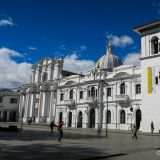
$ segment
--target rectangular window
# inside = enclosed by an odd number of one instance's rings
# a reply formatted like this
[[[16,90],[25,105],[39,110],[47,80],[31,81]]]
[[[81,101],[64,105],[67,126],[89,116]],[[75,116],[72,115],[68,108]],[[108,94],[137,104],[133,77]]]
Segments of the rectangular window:
[[[107,88],[107,95],[108,97],[111,96],[111,88]]]
[[[83,99],[83,91],[80,91],[79,99]]]
[[[155,83],[158,84],[158,77],[155,77]]]
[[[4,102],[3,101],[3,97],[0,97],[0,103]]]
[[[36,103],[39,103],[39,98],[36,98]]]
[[[135,89],[135,93],[137,94],[141,94],[141,84],[136,84]]]
[[[64,94],[62,92],[60,95],[60,101],[63,101],[64,99]]]
[[[96,98],[97,96],[97,88],[96,90]]]
[[[10,98],[10,103],[12,103],[16,104],[17,102],[17,98]]]

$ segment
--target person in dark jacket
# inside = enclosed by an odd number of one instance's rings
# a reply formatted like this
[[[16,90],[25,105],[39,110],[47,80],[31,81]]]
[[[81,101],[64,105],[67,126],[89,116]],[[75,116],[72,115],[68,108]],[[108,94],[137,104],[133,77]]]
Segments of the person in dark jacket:
[[[137,140],[137,133],[138,129],[136,125],[134,125],[133,130],[133,134],[132,139],[135,137]]]
[[[58,135],[58,142],[61,142],[61,140],[63,136],[63,129],[62,131],[63,122],[61,122],[57,125]]]
[[[54,121],[51,121],[50,125],[51,133],[53,133],[54,125],[55,127]]]
[[[154,129],[154,125],[152,120],[151,122],[151,134],[153,134]]]

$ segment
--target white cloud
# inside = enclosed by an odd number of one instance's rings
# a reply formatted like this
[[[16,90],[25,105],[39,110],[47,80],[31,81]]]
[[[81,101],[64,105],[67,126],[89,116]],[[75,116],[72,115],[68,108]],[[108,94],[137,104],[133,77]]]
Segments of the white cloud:
[[[37,50],[37,47],[29,46],[28,49],[31,50]]]
[[[67,48],[65,44],[62,44],[57,47],[61,50],[67,50]]]
[[[158,0],[157,1],[153,1],[153,6],[157,12],[157,14],[160,14],[160,1]]]
[[[141,54],[139,53],[130,53],[124,58],[124,62],[122,63],[129,65],[127,64],[132,64],[136,66],[140,66],[140,58]]]
[[[128,45],[132,45],[134,42],[132,38],[126,35],[121,36],[121,37],[114,35],[107,35],[107,37],[111,37],[112,38],[111,42],[113,46],[114,45],[116,47],[123,47],[121,48],[128,46]]]
[[[0,22],[0,26],[14,26],[15,25],[11,17],[9,17],[5,19],[1,19]]]
[[[77,55],[75,52],[74,54],[66,56],[64,59],[64,70],[72,71],[73,72],[79,73],[83,72],[81,73],[86,73],[89,69],[94,68],[95,68],[95,62],[91,60],[79,60]]]
[[[22,57],[24,56],[20,53],[16,51],[6,48],[0,48],[0,76],[0,88],[15,88],[21,85],[29,82],[29,76],[31,72],[31,66],[32,64],[26,62],[18,63],[13,60],[13,57]]]

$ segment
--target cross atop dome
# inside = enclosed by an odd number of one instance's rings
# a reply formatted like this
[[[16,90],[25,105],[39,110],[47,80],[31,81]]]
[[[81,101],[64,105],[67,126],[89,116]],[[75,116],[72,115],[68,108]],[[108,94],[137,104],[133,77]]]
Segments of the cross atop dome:
[[[112,49],[112,39],[113,41],[112,35],[108,35],[106,36],[108,44],[106,47],[106,54],[111,53],[109,54],[113,54]]]
[[[113,39],[111,35],[107,35],[106,37],[108,41],[108,46],[111,45],[112,39]]]

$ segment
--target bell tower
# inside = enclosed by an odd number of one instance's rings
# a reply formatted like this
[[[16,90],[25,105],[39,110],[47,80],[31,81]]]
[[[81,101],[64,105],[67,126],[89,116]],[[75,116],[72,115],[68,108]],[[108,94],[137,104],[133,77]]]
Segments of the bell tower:
[[[140,57],[141,63],[141,79],[142,85],[141,83],[142,89],[142,109],[141,107],[142,113],[142,131],[146,132],[150,132],[151,130],[151,123],[153,120],[155,130],[153,131],[158,132],[160,129],[160,118],[159,120],[160,114],[160,20],[146,24],[134,28],[134,31],[141,35],[141,59]]]

